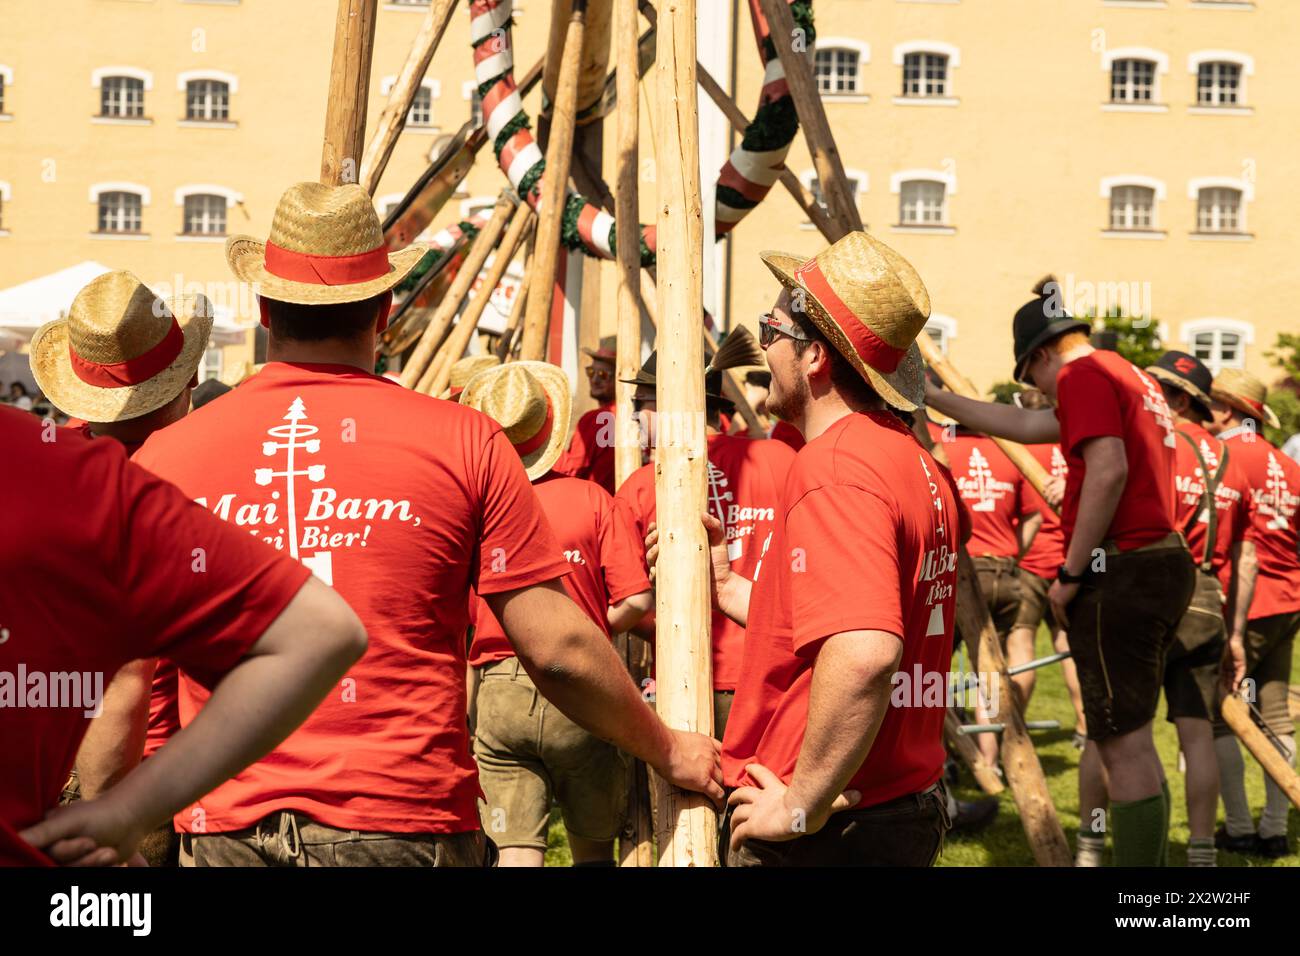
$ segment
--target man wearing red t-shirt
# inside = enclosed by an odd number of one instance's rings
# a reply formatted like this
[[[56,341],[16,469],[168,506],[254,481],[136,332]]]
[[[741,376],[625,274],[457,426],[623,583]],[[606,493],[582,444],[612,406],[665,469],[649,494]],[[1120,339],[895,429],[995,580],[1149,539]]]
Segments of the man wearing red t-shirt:
[[[938,854],[949,823],[942,784],[945,681],[951,658],[959,519],[954,490],[935,461],[886,407],[914,410],[922,393],[914,341],[929,315],[929,296],[914,269],[895,252],[863,232],[852,232],[812,259],[776,253],[761,256],[784,288],[759,328],[772,376],[770,411],[795,425],[809,442],[796,458],[752,581],[730,570],[720,523],[709,516],[716,598],[722,612],[747,627],[741,673],[724,741],[724,775],[730,796],[728,865],[929,865]]]
[[[0,591],[0,708],[5,714],[0,750],[6,783],[0,789],[0,865],[113,864],[130,859],[144,836],[180,809],[283,741],[366,648],[365,633],[343,601],[302,569],[208,515],[169,485],[128,463],[116,442],[89,442],[16,411],[0,409],[0,441],[10,466],[0,470],[0,577],[5,586]],[[128,662],[161,654],[178,661],[212,693],[209,709],[187,731],[97,799],[87,799],[54,811],[89,721],[100,713],[105,683]],[[60,506],[36,509],[29,505],[32,486]],[[143,692],[134,713],[143,719]]]
[[[615,746],[588,733],[541,699],[488,603],[475,594],[471,610],[473,629],[468,664],[478,670],[474,751],[485,799],[482,822],[501,850],[501,866],[543,866],[552,801],[560,805],[575,866],[613,866],[613,841],[622,826],[627,796],[625,759]],[[640,542],[617,510],[610,495],[593,482],[551,473],[569,426],[569,381],[561,369],[542,362],[516,362],[470,378],[459,401],[499,422],[520,457],[572,572],[561,579],[568,594],[605,636],[631,628],[650,608],[653,596],[642,563]]]
[[[1294,724],[1289,714],[1288,695],[1293,646],[1300,623],[1300,513],[1300,466],[1262,437],[1265,423],[1276,427],[1277,419],[1265,402],[1266,390],[1262,382],[1248,372],[1229,369],[1216,376],[1211,390],[1213,421],[1209,426],[1246,474],[1251,511],[1231,612],[1229,655],[1225,662],[1225,690],[1236,691],[1247,677],[1253,681],[1258,713],[1255,720],[1266,728],[1285,760],[1294,762],[1296,750]],[[1287,854],[1287,796],[1266,774],[1266,802],[1256,835],[1244,787],[1244,765],[1239,747],[1225,724],[1217,723],[1215,732],[1226,827],[1219,833],[1220,845],[1274,859]]]
[[[615,390],[614,380],[616,352],[614,338],[606,338],[597,350],[583,349],[592,360],[586,370],[591,396],[600,405],[580,417],[568,450],[561,457],[554,469],[557,473],[595,481],[610,494],[614,494],[615,458],[614,450]]]
[[[708,512],[723,525],[729,567],[746,578],[755,575],[766,541],[772,530],[787,475],[796,455],[783,443],[729,435],[721,431],[721,414],[735,408],[722,392],[723,370],[763,361],[751,334],[743,327],[731,332],[710,362],[705,375]],[[714,734],[723,737],[735,696],[746,630],[715,608],[711,617]],[[651,532],[656,520],[655,465],[647,464],[627,477],[615,496],[616,505],[626,517],[641,542]],[[653,353],[631,383],[636,385],[633,403],[645,423],[650,451],[655,446],[657,353]],[[642,635],[653,641],[653,626]],[[654,618],[647,616],[646,627]]]
[[[1070,648],[1079,674],[1089,739],[1085,754],[1095,745],[1108,773],[1115,865],[1162,866],[1167,846],[1169,796],[1150,726],[1159,700],[1165,651],[1191,598],[1195,580],[1190,556],[1173,520],[1173,479],[1176,439],[1169,409],[1155,380],[1113,352],[1096,350],[1088,343],[1088,323],[1073,319],[1061,309],[1059,285],[1052,279],[1035,288],[1036,298],[1018,309],[1013,324],[1017,380],[1029,380],[1057,405],[1055,413],[967,399],[929,386],[926,398],[935,408],[975,429],[1028,444],[1059,441],[1069,467],[1061,516],[1068,544],[1066,555],[1048,595],[1056,618],[1068,624]]]
[[[1021,593],[1017,560],[1042,523],[1030,495],[1032,489],[1021,473],[991,439],[963,428],[938,430],[959,495],[969,515],[973,534],[965,544],[976,569],[980,587],[1001,643],[1008,646],[1008,665],[1023,663],[1032,658],[1032,644],[1028,658],[1012,657],[1008,639],[1020,609]],[[996,735],[987,733],[977,736],[977,745],[991,766],[998,764],[999,747]],[[977,708],[977,722],[990,723],[981,706]]]
[[[466,716],[466,635],[471,586],[489,604],[541,693],[577,724],[626,750],[683,786],[719,796],[715,742],[701,735],[671,732],[647,709],[605,637],[568,597],[559,581],[569,570],[515,452],[500,427],[478,411],[408,390],[372,372],[376,339],[388,314],[390,290],[420,260],[420,248],[387,255],[378,218],[364,188],[301,183],[287,190],[276,211],[268,244],[241,237],[228,242],[227,258],[238,279],[259,282],[261,310],[270,330],[267,367],[222,399],[149,439],[136,459],[245,532],[296,559],[342,594],[367,626],[371,650],[339,688],[282,747],[177,817],[184,863],[261,865],[487,865],[496,854],[479,825],[477,776],[469,749]],[[206,694],[181,669],[180,712],[184,724],[203,706]]]
[[[1250,518],[1245,473],[1227,447],[1203,427],[1210,419],[1212,372],[1194,356],[1180,351],[1168,351],[1146,370],[1159,382],[1175,420],[1178,440],[1175,473],[1175,521],[1185,536],[1197,567],[1197,587],[1167,653],[1164,682],[1168,720],[1175,724],[1186,765],[1185,783],[1190,835],[1188,851],[1188,866],[1216,866],[1214,831],[1219,792],[1219,773],[1211,722],[1218,709],[1220,666],[1227,638],[1224,610],[1226,590],[1221,581],[1231,581]]]

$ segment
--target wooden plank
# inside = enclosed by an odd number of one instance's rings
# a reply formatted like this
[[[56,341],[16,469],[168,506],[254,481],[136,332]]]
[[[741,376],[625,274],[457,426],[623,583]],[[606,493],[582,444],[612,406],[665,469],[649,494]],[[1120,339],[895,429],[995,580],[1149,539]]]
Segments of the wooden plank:
[[[855,198],[848,187],[845,173],[811,68],[812,59],[811,50],[794,51],[795,26],[787,0],[759,0],[784,72],[823,193],[827,200],[827,217],[838,233],[831,242],[852,231],[863,229]]]
[[[1300,810],[1300,779],[1292,767],[1254,722],[1245,703],[1235,695],[1229,695],[1221,700],[1221,711],[1224,720],[1273,780],[1296,807]]]
[[[357,182],[358,165],[363,151],[375,25],[378,0],[338,0],[333,53],[330,72],[320,181],[328,186]]]
[[[994,769],[987,762],[970,736],[958,733],[960,722],[950,707],[945,714],[944,729],[944,741],[949,751],[958,757],[971,772],[977,783],[984,792],[991,795],[999,794],[1006,788]]]
[[[456,313],[492,249],[501,235],[516,203],[510,194],[503,192],[496,204],[492,217],[475,238],[448,291],[431,318],[414,350],[402,369],[400,383],[409,388],[416,388],[427,371],[432,358],[451,324]]]
[[[520,356],[524,360],[545,360],[554,285],[561,239],[560,234],[573,150],[578,77],[584,40],[586,0],[572,0],[573,4],[566,31],[556,97],[546,152],[534,262],[529,281],[530,292],[526,307]]]
[[[373,197],[399,136],[405,125],[407,115],[444,34],[452,13],[458,7],[457,0],[432,0],[410,49],[406,60],[395,82],[361,162],[360,182]]]
[[[660,14],[655,71],[659,342],[657,377],[656,497],[660,542],[656,595],[657,711],[668,727],[712,734],[712,694],[708,542],[700,517],[705,505],[706,477],[702,321],[703,222],[700,190],[696,64],[696,0],[666,0]],[[715,866],[717,862],[717,813],[705,797],[669,786],[656,776],[660,796],[658,829],[661,866]]]

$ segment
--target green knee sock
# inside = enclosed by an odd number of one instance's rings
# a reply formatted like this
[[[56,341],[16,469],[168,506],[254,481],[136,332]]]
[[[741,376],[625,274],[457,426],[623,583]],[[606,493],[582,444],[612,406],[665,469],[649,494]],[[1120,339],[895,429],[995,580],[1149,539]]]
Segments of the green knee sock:
[[[1155,794],[1150,797],[1128,802],[1113,801],[1111,805],[1112,845],[1113,864],[1118,867],[1157,867],[1162,865],[1162,856],[1167,834],[1166,815],[1163,794]]]
[[[1162,795],[1164,823],[1161,830],[1162,840],[1161,859],[1160,866],[1168,867],[1168,838],[1171,819],[1172,800],[1167,778],[1162,780]]]

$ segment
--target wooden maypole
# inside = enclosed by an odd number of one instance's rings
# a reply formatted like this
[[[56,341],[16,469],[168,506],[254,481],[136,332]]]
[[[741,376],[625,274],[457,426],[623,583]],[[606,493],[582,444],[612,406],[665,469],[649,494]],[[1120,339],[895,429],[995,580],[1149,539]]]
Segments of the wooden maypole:
[[[616,485],[620,485],[641,466],[640,430],[632,402],[636,386],[629,383],[639,372],[641,349],[639,277],[640,271],[639,176],[639,103],[638,24],[636,0],[616,0],[613,46],[616,63],[616,134],[617,138],[615,207],[616,211],[617,302],[615,461]],[[645,764],[634,760],[630,767],[627,818],[620,840],[620,863],[624,866],[648,867],[653,865],[653,829],[649,803],[649,780]],[[645,675],[643,640],[627,633],[618,641],[626,666],[638,684]]]
[[[565,36],[554,105],[545,155],[545,172],[541,181],[542,196],[539,206],[532,274],[527,277],[529,291],[525,312],[520,358],[526,360],[545,360],[553,292],[561,242],[561,229],[573,149],[579,76],[585,32],[586,0],[572,0],[572,9]]]
[[[326,186],[358,182],[358,168],[363,151],[375,24],[378,0],[339,0],[329,86],[320,179]]]
[[[671,728],[712,734],[712,693],[708,543],[700,517],[705,508],[706,464],[702,324],[703,225],[700,189],[696,62],[696,0],[667,0],[661,5],[655,69],[658,321],[656,496],[660,543],[657,580],[656,621],[657,712]],[[662,865],[713,866],[717,863],[717,815],[705,797],[673,788],[658,778],[658,841]]]

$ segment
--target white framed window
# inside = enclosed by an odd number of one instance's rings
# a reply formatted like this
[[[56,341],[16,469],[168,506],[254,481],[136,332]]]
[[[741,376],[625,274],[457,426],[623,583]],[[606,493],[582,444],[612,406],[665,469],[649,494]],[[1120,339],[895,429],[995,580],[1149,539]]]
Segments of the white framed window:
[[[124,191],[104,191],[97,198],[98,217],[97,222],[97,232],[105,234],[140,234],[142,230],[142,215],[143,199],[140,193]]]
[[[933,312],[924,327],[924,332],[929,335],[941,354],[948,355],[951,340],[957,336],[957,320],[949,316]]]
[[[1227,177],[1199,177],[1188,181],[1188,198],[1196,202],[1196,226],[1193,235],[1208,238],[1219,237],[1248,238],[1246,219],[1246,204],[1254,200],[1254,184],[1246,180]]]
[[[1228,318],[1215,317],[1194,320],[1184,323],[1181,328],[1181,338],[1190,353],[1205,363],[1215,375],[1226,368],[1244,368],[1246,347],[1254,343],[1254,328],[1250,323]]]
[[[869,183],[868,173],[859,169],[845,168],[845,175],[850,192],[856,204],[857,197],[867,191]],[[828,206],[815,170],[809,169],[801,173],[799,178],[804,187],[809,190],[815,201],[823,210],[827,210]],[[812,222],[806,221],[802,224],[805,228],[812,228]]]
[[[1108,200],[1109,211],[1105,235],[1150,238],[1163,238],[1163,233],[1159,231],[1157,203],[1167,198],[1165,183],[1151,177],[1132,174],[1105,177],[1101,182],[1101,196]]]
[[[382,221],[387,221],[388,218],[404,198],[404,194],[400,193],[389,193],[375,198],[374,203],[376,210]]]
[[[238,92],[238,78],[233,74],[207,70],[185,71],[178,75],[178,89],[186,94],[186,121],[198,123],[224,123],[230,120],[230,97]]]
[[[197,193],[185,196],[182,229],[182,234],[190,236],[225,236],[227,229],[227,205],[225,197],[212,194]]]
[[[890,192],[899,195],[899,218],[895,229],[910,231],[928,231],[950,233],[954,231],[949,222],[948,198],[956,193],[957,184],[955,175],[944,171],[927,169],[911,169],[892,174],[890,178]]]
[[[1168,108],[1161,100],[1161,76],[1168,73],[1168,56],[1159,50],[1138,47],[1108,49],[1101,58],[1102,68],[1109,73],[1109,98],[1102,108],[1114,110],[1165,112]]]
[[[478,196],[460,201],[460,220],[465,221],[471,220],[477,213],[484,212],[490,214],[497,200],[497,196]]]
[[[198,378],[200,383],[214,379],[220,379],[223,369],[223,348],[218,345],[209,344],[204,351],[198,371]]]
[[[870,46],[863,41],[841,37],[818,37],[814,58],[814,73],[819,92],[824,96],[857,96],[863,93],[862,69],[870,60]]]
[[[1254,75],[1255,67],[1254,58],[1246,54],[1228,50],[1199,50],[1188,55],[1188,71],[1196,77],[1196,98],[1192,111],[1207,113],[1238,113],[1249,112],[1247,93],[1247,78]]]
[[[431,78],[424,78],[417,89],[406,117],[406,126],[416,131],[427,130],[435,130],[433,102],[441,96],[441,82]],[[380,89],[382,95],[386,97],[390,95],[398,79],[396,76],[388,76],[382,80]]]
[[[11,195],[11,185],[6,181],[0,181],[0,236],[7,236],[9,233],[5,225],[5,206],[10,201]]]
[[[910,180],[902,183],[900,191],[900,225],[944,225],[947,221],[946,187],[944,183],[932,180]]]
[[[105,77],[101,85],[101,116],[107,118],[144,118],[144,84],[142,80],[133,77],[119,76]]]
[[[893,98],[896,104],[956,105],[953,86],[953,70],[960,66],[960,51],[955,45],[933,40],[916,40],[895,45],[893,52],[893,64],[900,67],[902,86],[900,95]]]

